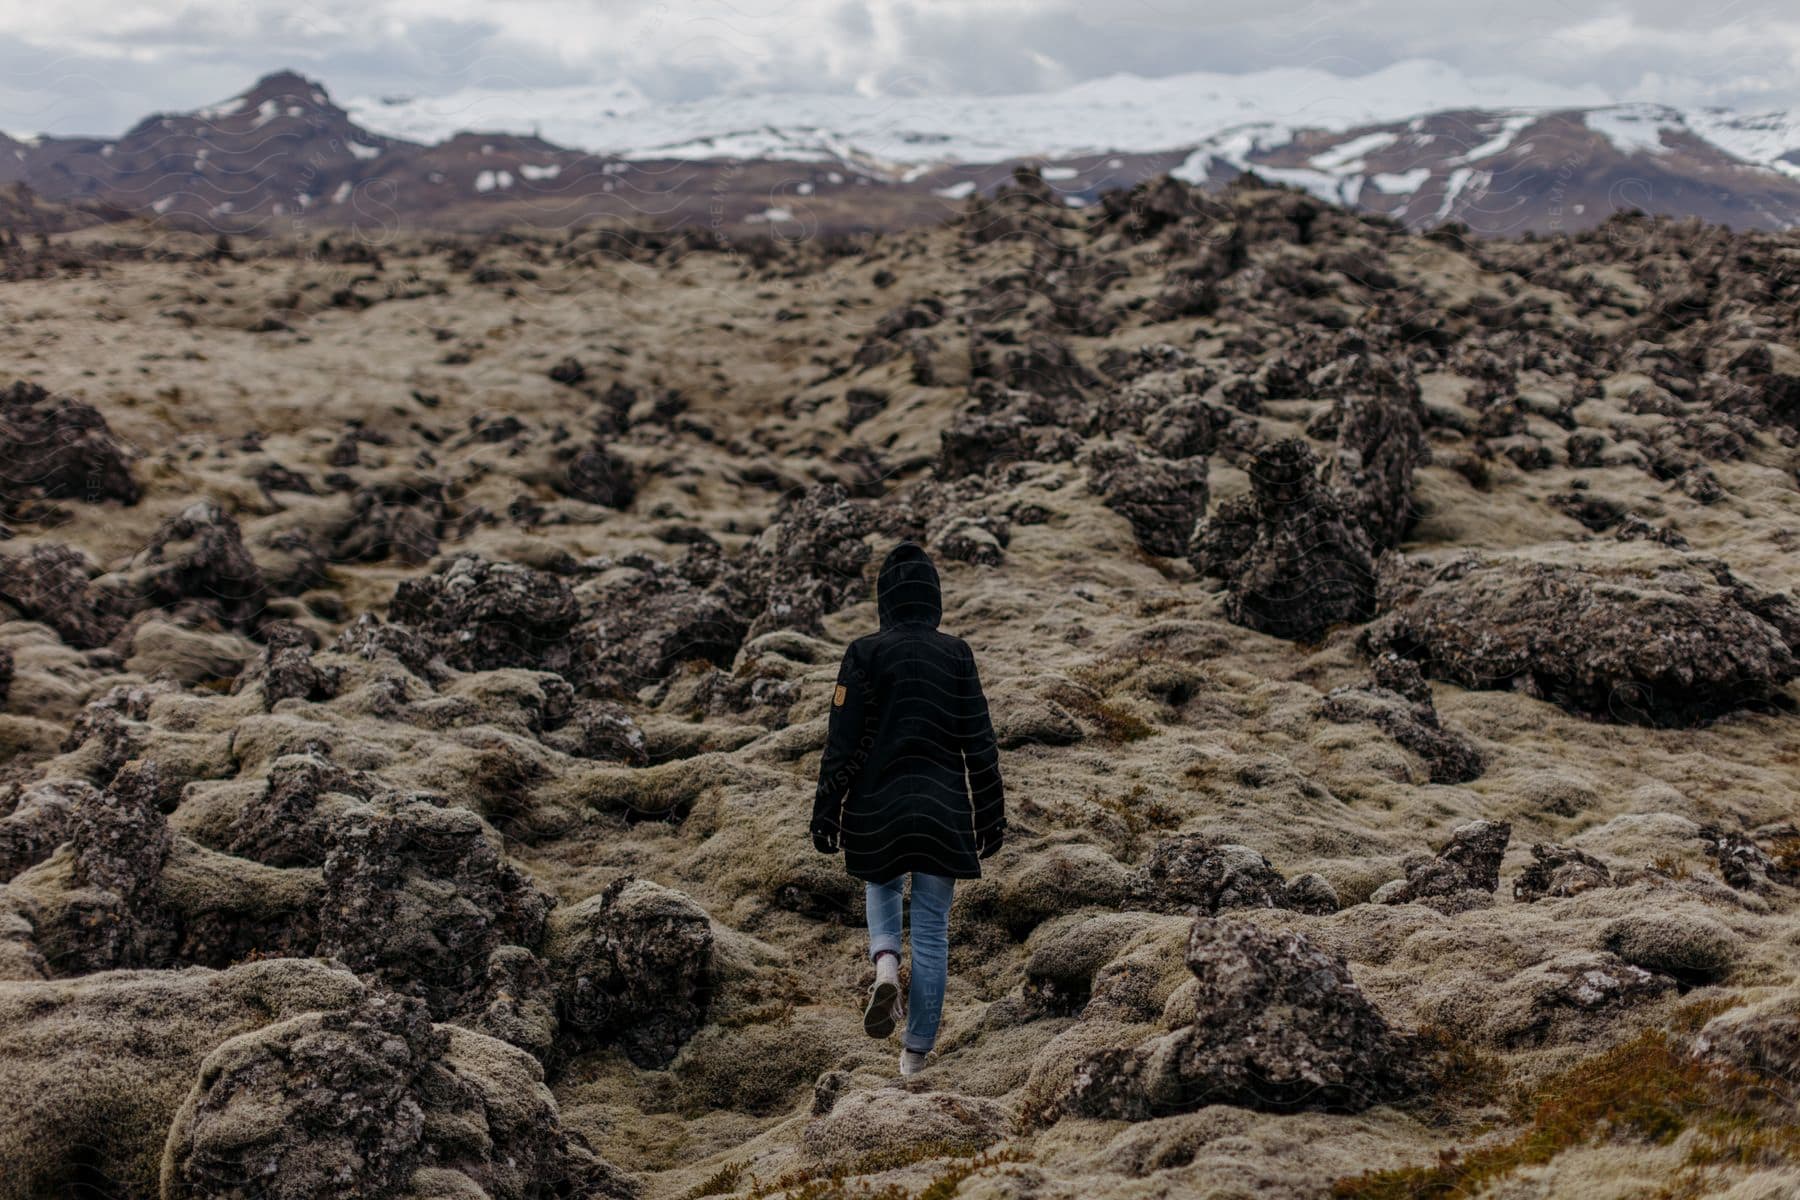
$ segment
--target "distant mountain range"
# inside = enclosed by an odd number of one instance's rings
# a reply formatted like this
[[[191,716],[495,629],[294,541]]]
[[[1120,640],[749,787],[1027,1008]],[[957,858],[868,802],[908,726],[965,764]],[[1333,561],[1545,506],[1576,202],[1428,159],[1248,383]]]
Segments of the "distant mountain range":
[[[999,185],[1021,161],[1035,164],[1072,207],[1166,171],[1194,183],[1222,183],[1246,170],[1418,228],[1459,221],[1482,235],[1583,229],[1630,208],[1749,228],[1781,229],[1800,223],[1800,115],[1608,103],[1600,94],[1515,79],[1469,79],[1439,64],[1411,61],[1353,80],[1307,69],[1099,80],[1055,93],[991,97],[748,96],[677,105],[655,105],[628,85],[355,99],[340,107],[321,84],[288,70],[268,75],[242,94],[193,112],[152,115],[118,138],[0,136],[0,184],[22,180],[38,197],[78,207],[94,220],[149,216],[188,228],[278,232],[350,227],[369,237],[406,230],[582,226],[597,223],[768,230],[786,235],[911,225],[944,217],[971,193]]]

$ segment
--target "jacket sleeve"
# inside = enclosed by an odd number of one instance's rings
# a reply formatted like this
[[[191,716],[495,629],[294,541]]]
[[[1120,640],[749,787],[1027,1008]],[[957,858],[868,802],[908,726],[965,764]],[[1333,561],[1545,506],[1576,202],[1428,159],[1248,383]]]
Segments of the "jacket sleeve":
[[[984,839],[989,832],[1005,830],[1004,791],[999,768],[996,740],[986,699],[972,652],[965,646],[965,687],[963,701],[963,752],[974,816],[974,827],[978,840]]]
[[[858,776],[871,748],[868,727],[873,721],[873,701],[871,681],[853,645],[846,650],[834,690],[829,715],[827,741],[821,760],[811,825],[813,832],[836,831],[840,825],[843,804],[852,783]]]

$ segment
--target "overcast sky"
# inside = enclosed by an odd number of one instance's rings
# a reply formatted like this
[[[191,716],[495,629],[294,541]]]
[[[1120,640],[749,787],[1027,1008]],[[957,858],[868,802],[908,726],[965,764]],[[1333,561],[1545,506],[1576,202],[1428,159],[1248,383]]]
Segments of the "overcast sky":
[[[0,130],[116,134],[152,111],[188,109],[232,95],[269,70],[290,66],[325,83],[334,95],[440,94],[471,86],[503,88],[626,80],[655,98],[676,100],[749,90],[857,91],[876,95],[940,89],[974,93],[1034,91],[1116,73],[1157,76],[1196,70],[1236,72],[1282,66],[1314,66],[1353,77],[1407,58],[1436,58],[1473,75],[1514,74],[1562,84],[1595,84],[1618,98],[1765,108],[1800,107],[1800,3],[1621,0],[1613,4],[1536,0],[764,0],[191,0],[187,3],[133,3],[123,0],[0,0]]]

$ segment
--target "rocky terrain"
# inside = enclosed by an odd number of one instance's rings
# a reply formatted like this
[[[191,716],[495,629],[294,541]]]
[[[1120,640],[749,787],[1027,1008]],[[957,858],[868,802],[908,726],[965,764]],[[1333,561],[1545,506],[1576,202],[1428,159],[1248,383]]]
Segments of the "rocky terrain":
[[[1264,1197],[1783,1197],[1800,1190],[1800,827],[1800,603],[1800,239],[1624,216],[1578,237],[1473,242],[1451,229],[1427,235],[1248,180],[1211,194],[1163,178],[1076,212],[1029,172],[939,227],[805,242],[592,232],[253,242],[105,224],[0,241],[0,735],[0,1198],[69,1197]],[[927,1071],[900,1083],[893,1045],[864,1037],[862,894],[805,832],[841,648],[874,624],[873,565],[898,537],[921,538],[944,573],[947,628],[975,646],[1001,741],[1011,832],[982,880],[958,887],[944,1035]]]

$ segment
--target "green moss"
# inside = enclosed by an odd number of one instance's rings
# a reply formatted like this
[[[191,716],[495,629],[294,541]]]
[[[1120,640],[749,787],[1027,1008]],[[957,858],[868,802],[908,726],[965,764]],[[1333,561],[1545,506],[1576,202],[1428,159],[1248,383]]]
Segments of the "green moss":
[[[714,1023],[726,1028],[742,1028],[747,1026],[766,1024],[792,1025],[796,1006],[792,1000],[773,1000],[761,1004],[749,1005],[717,1017]]]
[[[754,1183],[744,1200],[780,1197],[784,1200],[948,1200],[955,1196],[962,1183],[979,1172],[1002,1165],[1024,1161],[1025,1154],[1011,1147],[978,1154],[962,1143],[931,1143],[888,1151],[877,1151],[842,1165],[813,1170],[789,1172],[767,1183]],[[957,1158],[917,1192],[896,1183],[877,1187],[861,1176],[895,1170],[934,1158]]]

